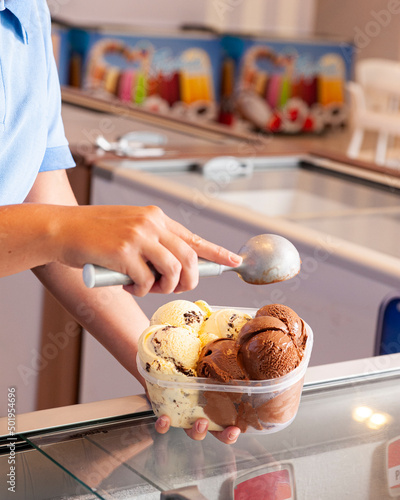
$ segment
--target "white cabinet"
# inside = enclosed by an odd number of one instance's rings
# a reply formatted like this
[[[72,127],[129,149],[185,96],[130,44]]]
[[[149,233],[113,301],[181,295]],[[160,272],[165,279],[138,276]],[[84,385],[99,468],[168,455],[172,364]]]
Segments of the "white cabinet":
[[[29,270],[12,276],[1,278],[0,283],[0,327],[1,337],[0,360],[0,416],[5,416],[7,412],[7,388],[16,387],[16,412],[21,413],[35,411],[38,375],[48,361],[39,354],[41,334],[41,317],[43,297],[43,289],[41,284]]]

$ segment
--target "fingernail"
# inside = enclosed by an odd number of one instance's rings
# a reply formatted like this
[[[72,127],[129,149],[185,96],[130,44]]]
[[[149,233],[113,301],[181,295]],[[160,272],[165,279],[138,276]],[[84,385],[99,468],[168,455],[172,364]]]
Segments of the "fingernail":
[[[207,429],[207,423],[203,422],[198,422],[196,426],[196,428],[197,432],[201,434],[205,432]]]
[[[242,261],[242,257],[241,257],[238,255],[231,253],[229,255],[229,259],[230,259],[232,263],[236,264],[240,264]]]
[[[164,428],[166,427],[168,423],[166,419],[162,417],[161,416],[158,420],[158,423],[159,427]]]
[[[240,433],[240,431],[230,431],[228,435],[228,439],[232,441],[235,441],[238,437]]]

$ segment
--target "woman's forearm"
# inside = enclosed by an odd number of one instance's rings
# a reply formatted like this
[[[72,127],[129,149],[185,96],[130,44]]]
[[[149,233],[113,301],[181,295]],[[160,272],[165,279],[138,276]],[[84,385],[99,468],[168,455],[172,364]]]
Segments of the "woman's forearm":
[[[38,267],[32,270],[45,286],[79,323],[89,332],[134,376],[143,384],[142,380],[138,373],[136,365],[137,341],[141,333],[148,325],[148,319],[130,294],[119,287],[109,287],[98,289],[88,289],[83,283],[81,270],[55,263]]]
[[[12,205],[0,207],[0,277],[10,275],[36,266],[45,264],[52,261],[56,258],[54,247],[51,242],[52,224],[52,217],[54,213],[50,205],[34,204],[24,204],[20,205]]]

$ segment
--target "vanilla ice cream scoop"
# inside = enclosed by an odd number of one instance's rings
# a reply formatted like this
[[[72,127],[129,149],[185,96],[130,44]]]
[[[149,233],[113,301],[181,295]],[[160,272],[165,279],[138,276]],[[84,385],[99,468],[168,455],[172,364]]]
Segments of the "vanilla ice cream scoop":
[[[166,324],[178,327],[184,327],[190,330],[193,334],[197,335],[204,319],[205,313],[200,307],[191,301],[183,300],[174,300],[163,305],[157,309],[151,318],[150,325],[159,324],[157,325]]]
[[[152,325],[145,330],[139,339],[138,346],[139,357],[148,372],[156,372],[157,374],[172,375],[196,376],[196,367],[201,346],[199,338],[191,333],[187,328],[169,325]]]
[[[207,319],[206,317],[200,329],[199,335],[206,334],[212,334],[219,338],[236,339],[240,330],[245,323],[251,319],[251,316],[238,310],[229,308],[213,311]]]

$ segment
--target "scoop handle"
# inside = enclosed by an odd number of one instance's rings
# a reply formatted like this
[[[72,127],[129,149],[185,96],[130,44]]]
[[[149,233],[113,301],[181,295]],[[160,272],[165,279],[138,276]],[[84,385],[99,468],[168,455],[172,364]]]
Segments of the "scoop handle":
[[[127,275],[99,266],[92,264],[85,264],[83,268],[83,280],[85,284],[88,288],[100,287],[104,286],[127,285],[133,284],[132,279]]]
[[[83,280],[86,286],[89,288],[120,285],[129,285],[133,284],[133,280],[127,275],[93,264],[85,264],[83,268]],[[234,269],[230,267],[222,265],[203,259],[198,260],[199,277],[218,276],[224,271]],[[157,280],[162,276],[151,266],[149,266]]]

